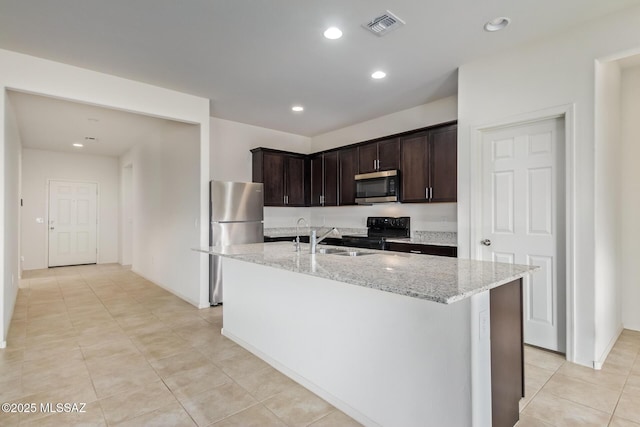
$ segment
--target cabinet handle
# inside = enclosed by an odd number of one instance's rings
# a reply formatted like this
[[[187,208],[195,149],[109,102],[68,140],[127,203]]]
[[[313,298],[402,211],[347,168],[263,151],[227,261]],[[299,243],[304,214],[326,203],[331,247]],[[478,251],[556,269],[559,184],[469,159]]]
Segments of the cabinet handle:
[[[430,201],[433,197],[433,189],[434,188],[430,187],[429,196]]]
[[[373,165],[373,169],[376,170],[376,161],[374,158]]]
[[[425,199],[427,199],[428,201],[429,197],[429,189],[427,186],[425,189]]]
[[[419,250],[411,250],[408,252],[415,254],[420,254],[423,253]]]

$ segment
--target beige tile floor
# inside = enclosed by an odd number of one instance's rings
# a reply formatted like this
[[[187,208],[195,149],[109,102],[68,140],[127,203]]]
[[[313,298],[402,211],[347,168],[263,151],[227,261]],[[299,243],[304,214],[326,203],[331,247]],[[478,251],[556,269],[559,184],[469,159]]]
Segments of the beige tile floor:
[[[0,402],[27,403],[50,403],[86,402],[85,413],[0,413],[0,426],[120,425],[125,426],[357,426],[353,420],[221,335],[222,307],[199,310],[117,264],[61,268],[28,272],[22,281],[10,329],[7,348],[0,351]],[[522,400],[519,427],[540,426],[640,426],[640,332],[624,331],[600,372],[565,362],[562,356],[530,347],[525,350],[526,397]]]
[[[222,307],[199,310],[119,265],[69,267],[26,272],[21,284],[10,328],[7,348],[0,351],[0,402],[37,403],[36,413],[0,413],[0,426],[102,426],[107,425],[132,426],[358,426],[356,422],[220,334],[222,323]],[[86,403],[85,413],[41,413],[40,403]]]
[[[595,426],[640,427],[640,332],[624,330],[607,358],[602,370],[595,370],[565,361],[563,356],[531,347],[525,347],[525,398],[520,402],[521,414],[517,427],[578,426]]]

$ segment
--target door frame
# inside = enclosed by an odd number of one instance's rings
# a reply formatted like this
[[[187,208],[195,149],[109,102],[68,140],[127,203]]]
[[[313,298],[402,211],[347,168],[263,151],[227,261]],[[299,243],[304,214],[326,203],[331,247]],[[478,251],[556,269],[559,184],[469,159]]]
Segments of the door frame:
[[[506,127],[519,126],[534,122],[559,118],[564,118],[565,154],[564,174],[565,178],[565,214],[566,300],[566,360],[575,362],[576,347],[575,334],[576,313],[575,308],[575,251],[576,245],[575,238],[576,234],[575,229],[576,222],[575,213],[576,200],[575,187],[576,180],[575,175],[575,104],[567,104],[522,114],[475,126],[471,126],[470,133],[471,150],[470,173],[470,212],[472,213],[470,223],[469,243],[471,259],[482,260],[482,248],[477,243],[482,239],[482,142],[484,133]]]
[[[52,181],[64,182],[81,183],[95,184],[97,193],[96,196],[96,265],[99,264],[100,250],[100,194],[100,185],[98,181],[83,180],[61,179],[48,178],[46,182],[45,197],[45,208],[46,218],[45,223],[46,227],[45,236],[46,260],[46,268],[56,268],[49,266],[50,249],[49,246],[49,237],[50,205],[50,185]]]

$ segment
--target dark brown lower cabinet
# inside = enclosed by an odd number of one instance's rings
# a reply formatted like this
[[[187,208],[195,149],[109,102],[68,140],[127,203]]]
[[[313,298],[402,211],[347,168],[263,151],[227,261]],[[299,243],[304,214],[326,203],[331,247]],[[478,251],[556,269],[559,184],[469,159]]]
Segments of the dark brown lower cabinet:
[[[426,244],[416,244],[406,243],[390,242],[388,250],[392,251],[419,254],[442,256],[453,257],[457,257],[457,247],[453,246],[430,245]]]
[[[490,290],[490,317],[491,359],[492,403],[492,427],[512,427],[519,421],[519,401],[524,395],[524,367],[522,288],[522,278]]]

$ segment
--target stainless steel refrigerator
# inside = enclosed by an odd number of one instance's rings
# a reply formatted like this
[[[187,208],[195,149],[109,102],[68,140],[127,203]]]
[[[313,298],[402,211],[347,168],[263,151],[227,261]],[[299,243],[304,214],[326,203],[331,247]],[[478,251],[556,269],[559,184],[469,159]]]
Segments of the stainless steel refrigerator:
[[[230,182],[222,181],[210,181],[210,231],[209,242],[211,246],[224,246],[237,244],[264,242],[263,215],[263,183]],[[216,305],[222,303],[223,299],[222,266],[222,257],[211,255],[210,260],[210,305]]]

